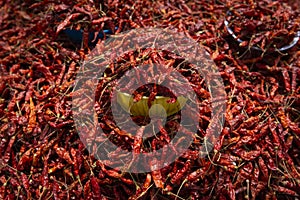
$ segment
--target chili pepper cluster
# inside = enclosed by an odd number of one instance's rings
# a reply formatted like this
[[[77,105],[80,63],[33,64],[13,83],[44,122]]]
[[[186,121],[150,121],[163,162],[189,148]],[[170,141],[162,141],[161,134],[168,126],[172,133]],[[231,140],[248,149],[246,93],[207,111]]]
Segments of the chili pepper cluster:
[[[258,49],[264,52],[277,51],[281,49],[285,49],[285,47],[292,43],[294,38],[298,37],[299,23],[298,15],[299,16],[298,11],[292,12],[292,7],[288,6],[284,6],[285,3],[277,1],[264,1],[260,2],[248,1],[243,4],[237,4],[231,3],[234,5],[227,11],[227,19],[229,23],[229,27],[232,27],[233,33],[235,38],[240,41],[240,46],[246,46]]]
[[[74,1],[40,1],[33,4],[29,1],[1,1],[0,6],[0,153],[0,199],[7,199],[265,199],[294,199],[300,197],[300,127],[300,51],[299,40],[296,45],[284,52],[274,52],[270,54],[252,51],[248,47],[258,43],[261,47],[268,40],[260,36],[241,45],[233,38],[224,24],[224,19],[228,19],[228,11],[234,14],[235,8],[243,8],[243,13],[238,13],[243,20],[230,19],[236,22],[235,33],[239,35],[241,27],[251,38],[254,28],[261,23],[271,29],[278,25],[276,31],[268,30],[272,36],[294,34],[299,26],[299,18],[297,2],[291,5],[293,9],[286,9],[290,2],[265,0],[257,1],[210,1],[206,0],[186,1],[177,0],[163,1],[117,1],[78,0]],[[100,31],[108,29],[115,34],[132,29],[149,27],[168,28],[183,33],[203,46],[214,61],[224,82],[227,98],[227,103],[224,126],[218,138],[214,138],[214,144],[207,144],[205,138],[211,118],[211,101],[208,88],[199,74],[189,64],[178,67],[182,59],[171,53],[145,50],[125,55],[106,70],[106,78],[101,79],[97,88],[95,108],[98,122],[108,138],[116,145],[129,151],[146,152],[161,148],[172,140],[178,129],[180,120],[183,116],[178,113],[168,117],[165,122],[159,120],[155,122],[159,129],[157,135],[142,140],[142,135],[153,135],[150,130],[141,128],[136,132],[134,137],[117,126],[111,114],[111,88],[114,88],[114,81],[129,69],[133,69],[138,65],[144,63],[163,64],[177,69],[187,79],[197,95],[199,110],[194,110],[190,104],[185,105],[191,110],[190,120],[198,120],[199,128],[196,132],[181,129],[185,134],[193,136],[193,141],[189,149],[171,164],[158,170],[154,167],[163,160],[154,160],[143,164],[152,166],[153,172],[135,174],[110,168],[91,154],[80,139],[75,127],[72,112],[72,100],[77,94],[73,91],[76,75],[83,61],[91,50],[89,43],[89,34],[93,31],[95,42]],[[134,97],[137,102],[144,95],[154,98],[158,94],[173,97],[169,92],[152,85],[135,91]],[[63,32],[66,28],[83,31],[83,39],[81,44],[73,43]],[[140,125],[148,124],[151,119],[135,116],[130,119]],[[272,6],[277,8],[276,19],[261,20],[258,16],[263,17],[273,13]],[[213,151],[198,152],[202,145],[213,145]],[[128,87],[139,81],[135,78],[128,83]],[[114,157],[122,156],[115,152],[108,156]],[[293,21],[285,20],[289,16],[294,16]],[[184,137],[173,143],[184,142]],[[104,37],[99,43],[105,40],[107,36],[103,33]],[[125,114],[120,110],[119,117]],[[259,5],[259,11],[254,9]]]

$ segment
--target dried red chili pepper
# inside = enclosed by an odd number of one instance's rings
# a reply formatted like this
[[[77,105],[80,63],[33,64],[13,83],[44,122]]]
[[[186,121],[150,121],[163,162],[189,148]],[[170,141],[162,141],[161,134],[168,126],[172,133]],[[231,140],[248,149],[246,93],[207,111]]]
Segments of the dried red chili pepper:
[[[152,172],[151,171],[152,178],[154,182],[156,187],[160,188],[164,188],[164,183],[162,175],[160,170],[156,169],[159,166],[157,166],[159,161],[155,159],[153,159],[150,164],[150,165]]]
[[[36,124],[36,113],[34,104],[32,98],[30,98],[30,105],[29,103],[30,108],[30,112],[28,124],[27,129],[27,133],[32,133],[34,128],[35,128]]]
[[[290,189],[286,188],[282,186],[274,185],[272,185],[272,189],[278,192],[278,193],[285,194],[297,197],[299,197],[299,194],[297,192]]]
[[[11,154],[12,148],[15,142],[16,138],[16,136],[12,136],[10,139],[6,148],[6,151],[5,152],[2,161],[3,159],[4,164],[8,164],[8,163],[11,158]]]
[[[179,184],[179,183],[188,172],[188,170],[190,170],[192,162],[190,161],[192,160],[186,160],[188,161],[184,164],[183,169],[182,167],[179,171],[178,169],[177,172],[173,177],[172,176],[170,182],[173,184]]]
[[[55,144],[53,147],[53,148],[59,157],[65,160],[70,164],[73,165],[74,163],[70,156],[69,152],[67,152],[67,150],[62,147],[58,147],[58,144]]]
[[[69,25],[71,20],[78,18],[81,14],[82,13],[76,13],[69,15],[63,22],[59,24],[57,28],[56,33],[57,34],[62,30],[68,25]]]
[[[93,198],[100,199],[101,197],[101,191],[99,185],[99,184],[96,177],[92,176],[90,181],[93,194]]]
[[[150,188],[152,186],[150,185],[152,180],[151,177],[152,177],[151,174],[148,173],[144,182],[141,188],[137,189],[136,193],[128,198],[131,200],[133,199],[137,199],[143,197]]]

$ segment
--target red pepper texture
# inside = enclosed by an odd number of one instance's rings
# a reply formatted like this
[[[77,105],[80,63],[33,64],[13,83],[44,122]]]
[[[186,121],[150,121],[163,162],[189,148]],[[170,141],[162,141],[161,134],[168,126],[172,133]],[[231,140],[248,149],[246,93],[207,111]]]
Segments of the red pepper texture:
[[[297,199],[300,195],[300,41],[286,51],[275,51],[290,41],[299,30],[300,16],[297,1],[278,0],[216,1],[201,0],[189,1],[178,0],[164,1],[137,0],[121,1],[76,0],[72,1],[13,1],[5,0],[0,2],[0,199],[177,199]],[[99,123],[110,141],[121,148],[138,153],[156,150],[171,142],[177,147],[185,141],[185,137],[172,141],[176,133],[182,116],[178,113],[168,117],[166,122],[159,121],[155,124],[159,130],[153,137],[146,138],[142,136],[153,135],[153,131],[142,128],[150,121],[148,117],[134,116],[130,119],[141,127],[134,135],[118,127],[112,116],[109,102],[111,98],[111,89],[117,80],[128,70],[142,64],[161,64],[170,68],[176,68],[187,80],[197,95],[199,111],[195,110],[190,104],[185,105],[192,111],[187,117],[198,122],[200,127],[195,133],[183,129],[184,134],[193,136],[193,141],[188,150],[171,164],[161,169],[155,168],[173,155],[166,151],[162,160],[155,159],[149,163],[138,160],[144,165],[150,165],[153,171],[148,173],[126,173],[107,167],[109,160],[103,161],[97,160],[90,152],[98,150],[96,144],[92,150],[88,150],[80,139],[75,127],[72,112],[72,98],[76,99],[78,105],[89,106],[78,97],[87,91],[73,91],[76,75],[83,61],[92,50],[91,41],[101,44],[109,35],[102,30],[110,30],[110,34],[116,34],[133,29],[150,27],[167,28],[183,33],[203,46],[214,61],[224,82],[227,98],[224,127],[211,152],[198,152],[206,140],[206,134],[211,118],[211,102],[209,88],[190,64],[179,65],[184,59],[169,52],[146,49],[127,53],[106,69],[106,77],[100,80],[97,87],[95,108],[97,121],[82,123]],[[164,95],[171,97],[169,104],[177,99],[167,90],[154,84],[141,87],[133,93],[135,101],[139,101],[144,96],[149,96],[149,106],[155,96]],[[82,31],[82,40],[78,43],[69,38],[65,30]],[[145,77],[141,74],[127,83],[128,89],[134,86]],[[239,43],[228,30],[224,24],[226,18],[232,30],[243,42]],[[122,158],[118,151],[106,156],[113,158]],[[98,143],[95,132],[88,132]],[[148,73],[153,75],[154,68],[149,67]],[[254,46],[259,47],[260,51],[250,48]],[[180,94],[184,95],[186,90],[179,90]],[[98,39],[98,34],[103,34],[102,38]],[[169,78],[177,79],[169,74]]]

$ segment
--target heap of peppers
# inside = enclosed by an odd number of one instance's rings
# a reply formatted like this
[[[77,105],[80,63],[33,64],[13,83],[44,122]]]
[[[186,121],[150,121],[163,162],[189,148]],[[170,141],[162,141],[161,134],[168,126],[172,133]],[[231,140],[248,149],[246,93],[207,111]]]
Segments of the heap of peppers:
[[[158,1],[143,0],[113,1],[86,0],[66,1],[13,1],[5,0],[0,3],[0,199],[174,199],[294,199],[300,196],[300,46],[299,40],[296,45],[284,52],[255,52],[248,48],[250,43],[240,45],[227,30],[223,20],[228,17],[228,11],[245,4],[256,5],[258,1],[226,0],[212,1],[204,0],[186,1],[182,0]],[[205,157],[199,157],[198,147],[202,142],[211,114],[208,89],[188,67],[180,69],[194,86],[203,88],[196,93],[203,100],[199,112],[199,124],[201,128],[195,133],[192,145],[184,154],[169,166],[147,173],[125,173],[108,167],[89,153],[80,139],[75,127],[72,112],[72,103],[74,83],[77,72],[83,61],[92,49],[90,45],[90,33],[94,33],[93,42],[100,42],[106,40],[106,35],[98,41],[97,34],[109,29],[114,35],[132,29],[149,27],[167,28],[184,33],[202,45],[211,56],[219,70],[228,96],[224,127],[211,152]],[[102,116],[107,111],[106,102],[109,98],[109,93],[103,87],[104,95],[95,106],[99,119],[107,134],[112,136],[116,145],[124,146],[131,151],[140,151],[144,148],[158,149],[172,140],[178,122],[177,113],[164,125],[158,121],[159,137],[150,139],[146,142],[132,138],[118,129],[109,115]],[[288,9],[289,16],[294,16],[291,27],[299,27],[299,17],[297,1],[272,0],[260,0],[261,13],[276,5],[276,17],[272,18],[272,12],[265,13],[270,16],[267,26],[275,27],[276,19],[286,19],[286,7],[290,6],[294,9]],[[149,59],[154,63],[164,63],[173,68],[179,59],[170,54],[154,52]],[[82,43],[75,43],[64,33],[66,29],[83,30]],[[142,56],[146,53],[141,50],[140,55],[135,54],[125,57],[129,62]],[[288,26],[281,26],[280,33],[292,33]],[[132,117],[137,123],[143,121],[138,117]],[[250,24],[260,22],[256,17]],[[163,161],[155,160],[150,165]],[[135,98],[140,98],[138,93]]]

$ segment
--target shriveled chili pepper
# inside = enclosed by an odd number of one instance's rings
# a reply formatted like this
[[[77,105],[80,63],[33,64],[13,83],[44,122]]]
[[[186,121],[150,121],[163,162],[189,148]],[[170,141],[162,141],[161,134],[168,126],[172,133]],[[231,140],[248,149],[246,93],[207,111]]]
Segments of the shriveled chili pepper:
[[[150,164],[152,166],[150,166],[152,170],[151,174],[152,176],[152,178],[156,186],[156,187],[160,188],[164,188],[164,183],[162,175],[160,170],[158,169],[156,169],[158,163],[156,162],[160,162],[159,161],[155,159],[153,160],[152,160]]]
[[[95,199],[101,198],[101,191],[99,185],[99,184],[96,177],[92,176],[94,177],[91,177],[91,182],[90,180],[92,190],[93,192],[93,198],[97,198]]]
[[[136,193],[128,198],[131,199],[136,199],[140,198],[150,189],[151,185],[150,185],[152,180],[151,177],[152,177],[150,173],[148,173],[144,182],[141,188],[137,189]]]
[[[11,153],[14,142],[15,144],[16,136],[12,136],[9,141],[4,155],[3,157],[3,161],[5,164],[9,164],[8,163],[11,158]]]
[[[182,180],[183,176],[185,176],[188,171],[189,170],[190,170],[192,162],[189,160],[187,160],[187,161],[184,165],[182,169],[176,171],[178,172],[172,177],[171,178],[170,182],[173,184],[177,184]]]
[[[58,144],[55,144],[53,148],[59,157],[60,157],[65,160],[70,164],[73,164],[74,163],[70,156],[69,152],[67,152],[67,150],[62,147],[58,147]]]

